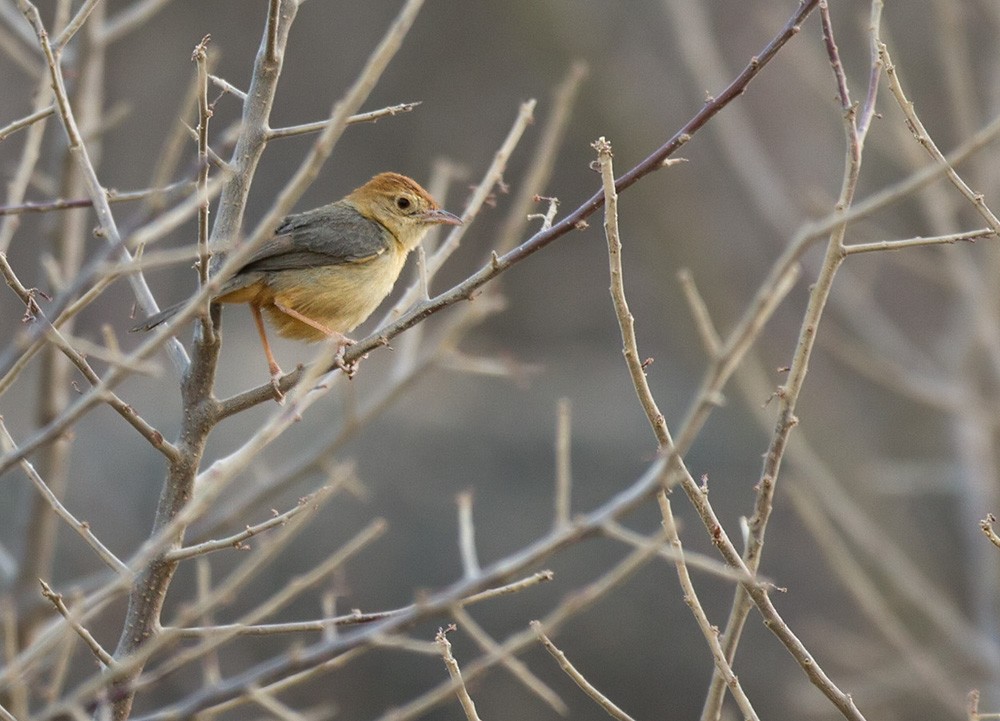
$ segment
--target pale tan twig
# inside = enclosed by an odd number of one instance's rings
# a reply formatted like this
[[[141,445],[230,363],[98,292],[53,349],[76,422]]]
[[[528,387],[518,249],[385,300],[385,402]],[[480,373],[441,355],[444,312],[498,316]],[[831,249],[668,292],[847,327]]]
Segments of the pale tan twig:
[[[12,714],[2,705],[0,705],[0,718],[3,721],[18,721],[18,719]]]
[[[879,588],[881,593],[900,598],[919,611],[925,621],[922,634],[932,627],[941,639],[951,643],[956,650],[971,655],[980,665],[989,666],[997,652],[977,630],[971,627],[963,612],[889,535],[881,521],[869,515],[812,446],[808,434],[804,433],[788,450],[788,460],[803,471],[796,478],[804,487],[801,492],[790,485],[789,492],[798,509],[801,502],[806,512],[800,512],[806,525],[824,540],[818,547],[829,554],[834,551],[833,532],[812,522],[814,516],[807,511],[820,510],[867,555],[860,561],[854,546],[844,552],[845,561],[854,565],[861,563],[874,569],[871,583]],[[771,384],[770,378],[759,362],[745,363],[739,378],[739,388],[762,428],[770,427],[772,421],[761,405],[760,399],[766,396]],[[841,574],[843,587],[853,591],[859,588],[852,577]],[[845,567],[832,560],[831,568],[839,573]],[[881,617],[873,621],[881,629]]]
[[[569,710],[558,694],[534,674],[525,663],[513,655],[502,656],[501,664],[532,693],[554,710],[561,715],[566,716]],[[457,627],[471,637],[479,646],[481,650],[488,653],[498,651],[499,645],[471,615],[463,606],[457,605],[451,611]]]
[[[554,573],[550,570],[544,570],[535,573],[523,579],[511,583],[472,594],[458,601],[462,606],[469,605],[509,594],[516,593],[543,582],[550,581],[554,578]]]
[[[630,312],[624,290],[617,211],[617,196],[615,191],[611,145],[602,137],[593,145],[598,155],[598,164],[605,190],[605,233],[607,238],[611,280],[611,294],[623,341],[623,352],[636,394],[654,432],[661,451],[673,451],[674,444],[663,415],[659,410],[648,384],[643,363],[639,358],[633,318]],[[665,530],[675,550],[675,564],[685,590],[685,596],[710,646],[718,671],[725,679],[746,719],[757,719],[756,715],[731,670],[730,665],[718,641],[717,637],[700,608],[684,564],[679,540],[668,504],[664,507],[665,495],[661,490],[659,495]],[[704,495],[695,490],[695,497],[706,503]]]
[[[480,721],[473,701],[466,687],[457,661],[453,656],[450,643],[447,638],[447,632],[456,630],[453,624],[445,629],[439,629],[435,638],[447,670],[455,686],[455,690],[465,715],[468,721]]]
[[[471,491],[464,491],[457,494],[456,501],[458,510],[459,548],[465,578],[472,578],[478,575],[481,571],[476,550],[473,514],[473,497]]]
[[[7,184],[6,204],[15,205],[23,202],[31,179],[34,174],[41,155],[41,148],[47,123],[42,118],[28,126],[19,161]],[[56,109],[52,99],[51,82],[47,74],[41,71],[38,76],[33,105],[33,115],[51,108],[54,114]],[[0,252],[6,253],[20,223],[17,219],[4,218],[0,227]],[[18,27],[23,27],[24,23],[18,23]]]
[[[55,113],[55,105],[50,105],[12,122],[7,125],[0,128],[0,141],[2,141],[14,133],[50,116]]]
[[[279,47],[278,31],[281,0],[270,0],[268,4],[268,14],[266,24],[266,36],[265,51],[268,62],[275,64],[279,61],[279,53],[283,53],[283,47]]]
[[[80,198],[76,199],[62,199],[40,202],[28,202],[10,206],[0,206],[0,216],[14,215],[32,213],[42,213],[77,208],[91,207],[93,203],[90,198]],[[195,188],[194,182],[189,180],[182,180],[160,187],[148,188],[132,191],[118,191],[110,188],[106,192],[109,203],[127,202],[145,199],[151,196],[168,194],[175,191]]]
[[[477,186],[462,215],[463,225],[454,228],[427,261],[428,276],[432,279],[450,255],[457,249],[462,238],[482,206],[493,193],[495,188],[502,185],[502,177],[508,161],[526,129],[533,121],[533,112],[537,101],[531,99],[522,103],[515,121],[507,135],[495,153],[493,159],[482,180]]]
[[[10,682],[4,684],[5,696],[3,700],[9,704],[16,714],[23,719],[28,717],[29,701],[28,685],[22,659],[19,655],[18,632],[18,617],[17,608],[10,596],[5,594],[0,600],[0,628],[3,632],[0,641],[2,648],[5,668],[10,670]],[[75,645],[75,637],[71,633],[66,636],[72,639]]]
[[[611,144],[602,136],[591,145],[596,150],[605,196],[605,217],[604,226],[608,248],[611,282],[610,290],[623,344],[623,353],[635,392],[654,432],[660,449],[673,448],[673,441],[663,415],[659,409],[649,387],[643,362],[639,357],[634,327],[634,319],[629,309],[624,290],[621,256],[622,247],[618,227],[617,204],[617,192],[615,186]]]
[[[138,683],[141,687],[151,687],[160,679],[236,637],[244,634],[244,629],[275,613],[302,593],[328,576],[384,533],[386,525],[382,519],[376,519],[335,552],[315,567],[288,582],[276,593],[242,616],[236,623],[228,625],[228,631],[206,635],[200,644],[183,650],[141,678]],[[264,558],[248,559],[208,596],[200,600],[196,608],[189,608],[176,619],[169,636],[176,636],[192,620],[201,617],[200,609],[216,608],[222,599],[232,596],[236,590],[256,575],[262,562],[274,558],[304,524],[300,519],[293,519],[277,543],[272,543],[266,550]],[[298,527],[288,527],[295,523]]]
[[[285,512],[280,514],[274,511],[272,517],[260,523],[248,526],[242,531],[228,537],[170,550],[163,556],[167,561],[180,561],[220,550],[229,549],[248,550],[245,541],[263,532],[284,524],[289,520],[305,510],[310,509],[314,501],[332,490],[329,486],[324,488],[299,500],[298,504]]]
[[[205,557],[199,557],[196,561],[196,596],[201,603],[212,592],[211,562]],[[210,684],[218,683],[223,677],[218,653],[214,651],[204,655],[201,664],[203,683]],[[209,604],[202,603],[205,612],[198,620],[204,625],[215,625],[213,610]]]
[[[364,612],[356,610],[348,614],[307,621],[264,624],[240,623],[203,626],[170,627],[172,631],[180,638],[196,638],[219,634],[236,636],[245,635],[272,635],[308,632],[323,632],[333,628],[342,628],[373,623],[395,616],[411,612],[417,608],[417,604],[412,604],[397,609],[375,612]],[[456,602],[456,606],[462,608],[485,600],[522,591],[553,578],[552,571],[542,571],[515,582],[508,584],[460,599]]]
[[[571,515],[572,470],[571,433],[571,402],[569,398],[564,397],[559,399],[557,407],[556,442],[555,446],[556,456],[554,526],[558,528],[569,524]]]
[[[81,28],[101,0],[85,0],[74,16],[66,25],[59,34],[53,41],[53,49],[57,55],[61,54],[65,47],[72,38]]]
[[[197,130],[197,145],[198,173],[196,183],[201,202],[198,210],[197,241],[199,251],[198,272],[200,286],[208,283],[211,254],[208,244],[209,229],[210,197],[208,192],[209,170],[209,121],[213,114],[208,98],[208,72],[207,49],[211,36],[206,34],[193,51],[192,60],[196,63],[198,123]],[[208,313],[206,306],[204,316],[207,320]]]
[[[334,708],[331,703],[325,706],[326,711],[320,714],[319,709],[314,709],[313,713],[307,715],[294,710],[289,706],[283,703],[265,690],[258,687],[253,687],[248,690],[248,701],[255,703],[269,713],[268,718],[273,718],[282,721],[317,721],[324,718],[331,718]]]
[[[902,88],[898,73],[885,44],[879,40],[877,46],[879,56],[884,66],[890,89],[905,117],[908,126],[920,144],[935,161],[942,166],[947,177],[963,196],[969,201],[995,234],[1000,234],[1000,218],[997,218],[987,205],[982,194],[973,191],[949,163],[946,157],[938,148],[917,115],[912,102],[908,100]]]
[[[100,645],[90,632],[75,619],[63,601],[62,595],[57,593],[43,580],[39,579],[43,596],[52,603],[56,609],[88,647],[96,658],[102,663],[105,668],[114,669],[115,662],[111,655]]]
[[[623,721],[635,721],[632,717],[610,700],[583,676],[568,659],[564,652],[555,645],[544,632],[542,625],[539,621],[535,620],[530,623],[531,628],[544,647],[557,662],[560,667],[588,696],[613,718]]]
[[[707,573],[719,578],[738,583],[750,583],[766,587],[773,587],[773,582],[762,575],[751,576],[742,570],[725,564],[708,555],[696,552],[687,551],[684,556],[687,566]],[[617,522],[607,522],[602,528],[602,532],[606,537],[626,543],[636,548],[641,547],[649,542],[649,537],[629,529]],[[675,563],[675,550],[669,546],[663,546],[658,553],[660,557],[672,563]]]
[[[745,720],[760,720],[733,671],[719,640],[719,629],[711,624],[700,602],[688,571],[683,550],[670,504],[665,492],[661,491],[657,495],[663,524],[668,540],[674,551],[674,561],[681,587],[684,593],[684,600],[689,607],[710,649],[715,667],[724,679]]]
[[[685,267],[678,271],[677,276],[692,314],[701,341],[709,357],[714,359],[719,353],[722,346],[722,340],[719,335],[712,320],[706,304],[698,289],[690,270]]]
[[[918,237],[907,239],[878,241],[867,243],[846,244],[843,248],[845,255],[878,251],[889,251],[943,244],[953,244],[959,242],[974,242],[979,239],[997,238],[997,232],[987,227],[975,230],[937,236],[925,237]]]
[[[996,521],[996,517],[990,512],[980,523],[980,527],[982,531],[990,541],[994,545],[1000,548],[1000,535],[997,534],[993,527],[993,526]]]
[[[35,300],[36,291],[24,287],[13,271],[5,255],[0,254],[0,274],[6,281],[8,286],[16,292],[25,305],[25,316],[47,327],[47,339],[66,356],[94,388],[101,388],[102,380],[92,368],[84,355],[71,344],[60,331],[51,326]],[[165,440],[161,432],[152,426],[129,405],[109,389],[105,389],[96,400],[105,402],[144,437],[153,447],[168,458],[176,458],[177,450],[174,445]],[[137,364],[130,359],[124,356],[113,367],[115,372],[123,374],[129,373]],[[10,373],[0,380],[0,394],[9,388],[15,376]],[[14,445],[6,449],[6,453],[19,452],[19,460],[26,456],[23,446]]]
[[[498,253],[504,253],[516,246],[528,219],[532,217],[527,211],[546,191],[567,126],[572,115],[572,108],[588,72],[587,64],[581,60],[573,61],[565,77],[555,89],[551,111],[542,125],[537,143],[531,154],[532,160],[528,170],[515,189],[511,199],[510,210],[499,231],[494,249]],[[543,223],[551,227],[558,208],[558,200],[550,198]]]
[[[661,533],[653,537],[645,547],[638,548],[594,581],[566,598],[543,619],[538,622],[543,631],[553,633],[570,618],[588,608],[630,577],[655,555],[656,549],[662,546],[665,536]],[[466,666],[463,676],[467,681],[471,681],[500,662],[502,658],[516,653],[530,645],[538,642],[535,628],[528,628],[509,637],[493,652],[485,654]],[[455,692],[455,681],[450,681],[441,684],[402,706],[391,710],[379,717],[376,721],[409,721],[422,715]]]
[[[789,437],[797,422],[795,410],[805,379],[820,320],[831,291],[833,280],[845,256],[843,250],[846,221],[842,220],[831,231],[820,271],[812,288],[786,381],[778,392],[779,416],[773,432],[758,485],[754,513],[749,522],[750,538],[743,556],[749,571],[754,573],[759,565],[776,482]],[[858,127],[859,108],[851,101],[843,68],[832,30],[832,24],[826,0],[819,0],[818,5],[828,57],[837,84],[845,134],[845,167],[840,194],[836,204],[836,215],[841,215],[852,205],[860,173],[864,134]],[[723,644],[727,660],[732,663],[750,604],[746,589],[741,586],[736,593],[723,636]],[[716,668],[702,713],[702,721],[711,721],[719,718],[725,681]],[[851,699],[841,692],[827,694],[846,717],[860,716]],[[869,102],[874,102],[874,94],[869,92]],[[876,54],[871,60],[873,64],[879,60]]]
[[[349,125],[365,123],[374,123],[383,118],[395,116],[399,114],[410,112],[420,105],[423,101],[412,101],[397,104],[372,111],[351,115],[345,122]],[[268,139],[271,140],[319,132],[325,129],[332,122],[328,119],[325,120],[268,130]],[[241,92],[234,88],[229,92]]]
[[[21,468],[53,511],[90,546],[102,561],[111,569],[122,577],[131,578],[131,571],[121,560],[100,541],[92,531],[88,523],[79,520],[66,508],[41,477],[30,462],[23,459],[20,463]],[[16,445],[5,424],[2,416],[0,416],[0,446],[7,452]]]

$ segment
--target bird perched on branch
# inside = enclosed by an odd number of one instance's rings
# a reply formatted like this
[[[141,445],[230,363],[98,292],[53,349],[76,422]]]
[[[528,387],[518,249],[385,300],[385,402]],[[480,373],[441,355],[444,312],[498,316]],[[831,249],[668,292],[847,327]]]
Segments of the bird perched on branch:
[[[397,173],[380,173],[342,199],[328,205],[286,217],[276,231],[214,295],[213,302],[249,304],[264,348],[273,385],[282,373],[268,342],[261,310],[266,312],[280,336],[308,341],[337,338],[342,347],[354,342],[345,336],[372,313],[391,290],[404,265],[408,253],[418,246],[428,230],[435,225],[461,225],[462,219],[440,208],[436,202],[415,180]],[[148,331],[178,313],[186,301],[156,313],[131,330]]]

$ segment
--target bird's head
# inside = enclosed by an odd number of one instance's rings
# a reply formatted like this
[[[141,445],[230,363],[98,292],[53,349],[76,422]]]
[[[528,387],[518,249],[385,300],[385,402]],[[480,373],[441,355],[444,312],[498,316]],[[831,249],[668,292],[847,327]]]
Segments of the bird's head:
[[[347,196],[347,200],[364,216],[381,224],[391,232],[408,252],[418,245],[426,232],[433,225],[459,225],[463,223],[459,217],[442,209],[426,190],[409,177],[397,173],[388,172],[377,175]]]

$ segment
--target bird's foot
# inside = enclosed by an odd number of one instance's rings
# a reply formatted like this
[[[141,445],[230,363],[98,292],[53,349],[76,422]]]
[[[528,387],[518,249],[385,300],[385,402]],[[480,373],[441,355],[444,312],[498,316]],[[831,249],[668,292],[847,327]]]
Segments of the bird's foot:
[[[283,405],[285,397],[284,393],[280,390],[280,380],[283,375],[283,372],[276,362],[271,361],[269,364],[270,379],[270,383],[273,395],[277,403]]]

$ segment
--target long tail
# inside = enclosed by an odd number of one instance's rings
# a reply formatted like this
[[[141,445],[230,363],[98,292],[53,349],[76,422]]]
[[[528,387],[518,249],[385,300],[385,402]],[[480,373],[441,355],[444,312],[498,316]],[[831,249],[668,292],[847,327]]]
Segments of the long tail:
[[[131,328],[129,332],[145,332],[150,330],[171,318],[185,305],[187,301],[182,302],[168,307],[149,317],[140,323]]]

